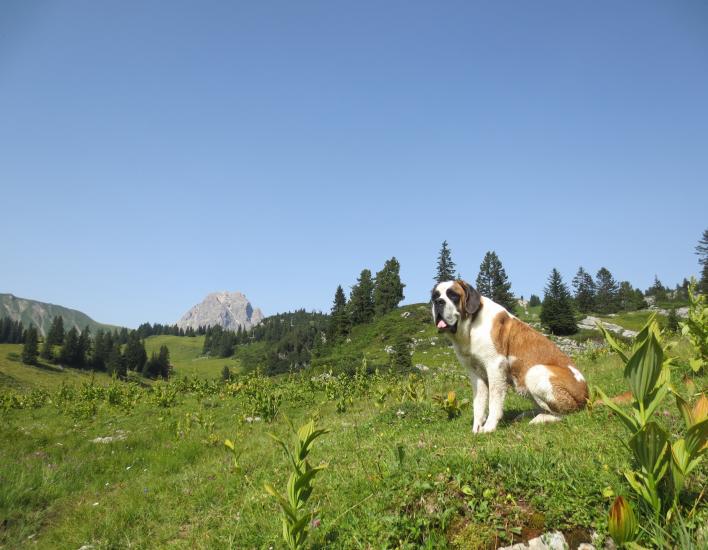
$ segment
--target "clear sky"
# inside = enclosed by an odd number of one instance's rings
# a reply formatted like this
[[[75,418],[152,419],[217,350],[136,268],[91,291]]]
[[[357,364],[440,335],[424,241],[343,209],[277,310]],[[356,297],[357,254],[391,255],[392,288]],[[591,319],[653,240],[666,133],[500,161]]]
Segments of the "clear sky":
[[[593,273],[603,266],[644,290],[656,275],[670,286],[699,270],[693,250],[708,222],[708,3],[701,1],[380,2],[46,1],[2,0],[0,14],[0,291],[80,309],[99,321],[136,327],[141,321],[173,322],[211,290],[240,290],[267,314],[298,308],[329,310],[337,284],[349,289],[363,267],[377,271],[393,254],[400,260],[407,302],[427,301],[441,241],[448,239],[461,274],[473,282],[485,250],[497,250],[517,294],[541,293],[552,267],[557,267],[569,283],[580,264]]]

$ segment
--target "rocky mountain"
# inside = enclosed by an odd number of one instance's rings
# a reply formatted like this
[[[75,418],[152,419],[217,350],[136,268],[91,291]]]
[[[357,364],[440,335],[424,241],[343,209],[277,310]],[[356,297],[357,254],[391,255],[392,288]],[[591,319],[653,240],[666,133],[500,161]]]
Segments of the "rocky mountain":
[[[42,337],[49,330],[54,316],[62,316],[65,330],[74,327],[81,332],[87,325],[94,334],[99,329],[114,329],[119,327],[102,324],[95,321],[83,312],[53,304],[17,297],[12,294],[0,294],[0,317],[9,317],[15,321],[21,321],[26,328],[31,323],[37,327]]]
[[[263,320],[264,316],[260,309],[254,309],[245,295],[239,292],[224,292],[210,293],[201,303],[194,306],[186,313],[182,317],[176,324],[181,328],[191,328],[196,329],[200,326],[214,326],[219,325],[228,330],[236,330],[239,326],[246,329],[256,326]]]

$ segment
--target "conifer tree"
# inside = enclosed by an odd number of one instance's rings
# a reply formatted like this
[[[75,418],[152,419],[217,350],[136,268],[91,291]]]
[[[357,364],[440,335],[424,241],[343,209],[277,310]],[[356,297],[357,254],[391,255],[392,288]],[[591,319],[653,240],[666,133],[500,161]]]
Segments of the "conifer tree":
[[[488,251],[485,255],[481,264],[479,273],[476,280],[476,286],[478,291],[484,296],[505,307],[508,311],[513,313],[516,305],[516,300],[511,292],[511,284],[499,258],[494,251]]]
[[[78,364],[79,358],[79,339],[78,332],[74,326],[66,333],[59,357],[61,362],[69,366],[76,367],[81,366]]]
[[[22,353],[22,362],[31,365],[36,365],[39,353],[38,346],[38,331],[31,323],[29,327],[25,332],[25,338]]]
[[[610,272],[610,271],[603,267],[596,273],[596,283],[595,310],[599,313],[604,314],[615,313],[619,311],[619,288],[617,283]]]
[[[393,352],[391,355],[391,368],[399,372],[406,372],[412,370],[412,361],[410,351],[410,340],[404,337],[399,337],[393,345]]]
[[[90,328],[86,325],[84,329],[81,333],[78,340],[77,361],[77,366],[82,367],[88,364],[87,359],[91,352],[91,339]]]
[[[573,279],[572,284],[574,291],[575,304],[578,310],[583,313],[587,313],[593,310],[595,303],[595,299],[596,289],[595,284],[591,275],[585,271],[583,267],[581,266]]]
[[[144,367],[147,360],[147,355],[144,344],[141,340],[137,331],[133,331],[128,334],[128,339],[124,353],[126,365],[126,368],[131,371],[142,373]]]
[[[657,301],[665,301],[667,298],[667,290],[658,278],[658,277],[655,273],[654,281],[651,287],[645,291],[645,295],[649,296],[653,296]]]
[[[678,332],[680,327],[678,317],[675,306],[669,309],[667,317],[667,328],[670,332],[674,333]]]
[[[574,316],[569,290],[563,282],[560,273],[554,268],[549,278],[545,291],[540,318],[542,324],[552,333],[556,335],[566,335],[575,333],[578,329]]]
[[[381,316],[395,309],[404,298],[403,290],[406,285],[401,282],[400,275],[400,265],[397,258],[393,257],[386,261],[381,271],[376,274],[374,289],[373,294],[375,315]]]
[[[540,306],[541,302],[540,297],[534,294],[531,294],[528,305],[530,306],[528,307],[533,307]]]
[[[456,278],[455,271],[455,264],[452,259],[451,251],[448,247],[446,239],[442,244],[438,257],[436,275],[434,279],[437,283],[454,280]]]
[[[121,379],[125,379],[127,375],[127,370],[125,358],[121,352],[120,343],[117,341],[110,351],[106,363],[106,369],[109,375],[117,377]]]
[[[704,229],[702,236],[695,248],[695,252],[699,259],[699,263],[702,267],[700,280],[698,286],[698,291],[703,294],[708,295],[708,229]]]
[[[54,357],[53,354],[53,347],[48,338],[45,338],[40,352],[40,357],[48,361],[52,361]]]
[[[50,345],[62,345],[65,336],[65,332],[63,324],[63,318],[60,316],[55,316],[53,320],[46,339]]]
[[[619,286],[618,297],[619,308],[623,311],[633,311],[643,309],[646,305],[642,292],[637,289],[634,289],[629,281],[622,281]]]
[[[166,380],[169,378],[171,371],[170,359],[169,354],[169,349],[165,344],[160,347],[158,358],[159,370],[160,368],[159,375],[161,376]]]
[[[374,303],[373,299],[374,283],[370,269],[363,269],[356,283],[353,287],[350,294],[349,307],[351,322],[353,325],[357,325],[370,322],[374,316]]]
[[[336,290],[331,311],[329,333],[330,338],[334,341],[344,337],[349,333],[350,327],[350,322],[347,309],[347,304],[345,294],[340,284]]]

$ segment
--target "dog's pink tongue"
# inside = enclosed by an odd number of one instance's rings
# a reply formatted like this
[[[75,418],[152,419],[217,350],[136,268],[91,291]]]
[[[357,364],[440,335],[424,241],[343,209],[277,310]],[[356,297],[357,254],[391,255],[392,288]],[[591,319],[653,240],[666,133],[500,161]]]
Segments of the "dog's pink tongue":
[[[437,324],[437,328],[442,329],[446,328],[447,326],[447,325],[444,320],[441,319]]]

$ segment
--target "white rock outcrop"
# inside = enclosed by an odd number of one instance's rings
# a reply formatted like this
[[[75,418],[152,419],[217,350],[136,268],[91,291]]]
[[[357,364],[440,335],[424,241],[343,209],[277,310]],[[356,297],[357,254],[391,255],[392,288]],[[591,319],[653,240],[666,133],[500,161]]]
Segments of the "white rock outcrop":
[[[247,330],[261,323],[264,317],[260,309],[254,308],[243,293],[223,291],[209,294],[204,300],[187,311],[177,323],[179,327],[185,329],[189,328],[196,329],[200,326],[214,326],[218,325],[228,330],[236,330],[240,327]]]

